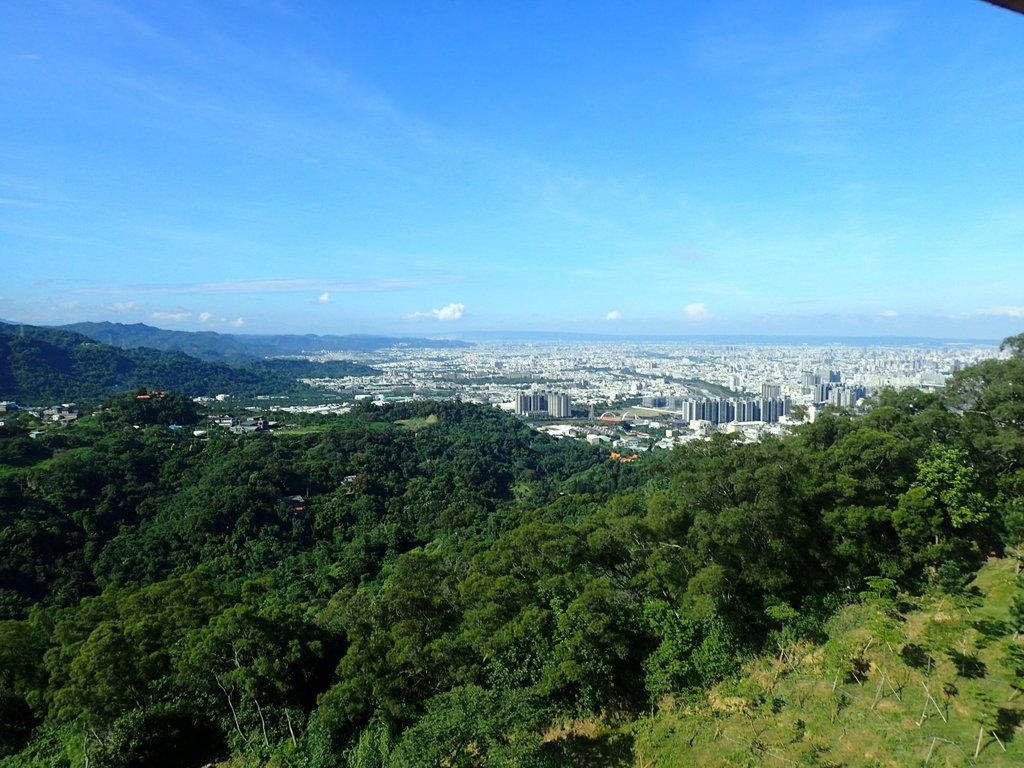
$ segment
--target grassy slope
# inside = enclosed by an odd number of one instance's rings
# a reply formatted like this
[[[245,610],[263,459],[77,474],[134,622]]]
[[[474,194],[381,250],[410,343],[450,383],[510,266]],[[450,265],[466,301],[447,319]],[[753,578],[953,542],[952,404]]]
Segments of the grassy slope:
[[[829,642],[825,646],[791,645],[779,657],[751,662],[741,679],[724,683],[696,705],[667,703],[652,719],[633,725],[635,766],[701,765],[706,766],[778,765],[887,766],[925,765],[934,766],[1024,766],[1024,696],[1015,694],[1015,686],[1024,687],[1005,662],[1006,649],[1013,641],[1007,611],[1011,595],[1024,589],[1011,560],[993,560],[977,575],[974,599],[924,598],[892,618],[873,605],[851,605],[831,621]],[[991,714],[978,759],[973,759],[979,733],[979,714],[987,708]],[[844,668],[851,673],[836,680],[837,671]],[[860,656],[859,668],[846,662]],[[987,731],[994,730],[1001,744]]]

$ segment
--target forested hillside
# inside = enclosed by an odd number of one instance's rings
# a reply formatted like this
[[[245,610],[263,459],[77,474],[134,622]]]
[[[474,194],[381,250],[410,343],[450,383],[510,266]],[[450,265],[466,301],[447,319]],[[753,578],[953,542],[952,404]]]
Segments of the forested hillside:
[[[202,765],[235,757],[238,765],[316,766],[645,765],[645,754],[685,762],[690,749],[749,756],[749,765],[765,764],[768,753],[808,764],[902,764],[881,749],[864,758],[828,749],[817,718],[801,718],[792,670],[829,680],[805,701],[824,702],[848,685],[885,687],[882,669],[933,687],[937,705],[982,714],[979,744],[995,733],[1013,758],[1022,754],[1018,703],[992,699],[1019,688],[1024,589],[1009,566],[1006,585],[978,592],[1000,595],[997,612],[966,619],[962,611],[927,632],[906,620],[913,606],[968,605],[971,580],[991,557],[1019,553],[1024,531],[1024,341],[1015,337],[1010,360],[987,362],[956,374],[942,395],[885,392],[863,418],[829,411],[790,437],[741,446],[724,437],[624,466],[582,443],[552,441],[499,411],[458,403],[410,403],[315,420],[275,434],[193,436],[186,430],[167,430],[171,415],[152,412],[140,428],[129,397],[113,400],[97,415],[32,441],[18,424],[4,426],[0,443],[0,750],[2,766]],[[792,728],[742,742],[740,735],[784,711]],[[936,679],[965,691],[997,671],[1002,682],[958,698]],[[709,693],[743,699],[734,712],[707,705]],[[757,660],[775,658],[780,669],[770,691]],[[832,721],[846,727],[841,703]]]
[[[142,348],[125,350],[100,343],[80,334],[64,330],[0,323],[0,398],[35,405],[69,402],[97,402],[117,392],[142,387],[178,391],[195,396],[212,396],[224,392],[244,396],[291,393],[311,390],[295,379],[335,376],[364,375],[374,372],[368,366],[346,361],[315,363],[298,360],[265,360],[233,365],[203,361],[180,352]]]

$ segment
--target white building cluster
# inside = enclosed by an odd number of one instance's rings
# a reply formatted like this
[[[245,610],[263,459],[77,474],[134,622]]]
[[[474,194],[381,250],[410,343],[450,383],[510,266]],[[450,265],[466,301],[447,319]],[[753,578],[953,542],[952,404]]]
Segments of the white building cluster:
[[[338,391],[367,393],[383,399],[402,397],[460,397],[474,402],[515,404],[519,393],[539,390],[566,394],[577,409],[592,404],[615,404],[642,397],[711,398],[790,397],[794,405],[828,402],[829,394],[838,387],[863,388],[864,395],[886,386],[932,388],[942,386],[946,377],[960,368],[999,354],[996,346],[954,345],[934,346],[823,346],[767,344],[728,345],[624,342],[490,342],[463,349],[390,349],[362,355],[340,354],[335,357],[355,358],[380,370],[379,376],[313,380],[314,385]]]
[[[966,366],[1000,354],[995,344],[988,346],[961,344],[912,345],[709,344],[626,341],[515,341],[482,343],[461,349],[388,349],[360,355],[332,354],[366,363],[380,371],[375,375],[309,381],[313,385],[342,394],[344,402],[367,396],[377,402],[401,399],[453,398],[499,406],[528,418],[571,419],[573,407],[592,416],[591,422],[651,408],[642,418],[657,419],[660,412],[676,433],[658,438],[665,443],[701,438],[727,425],[749,437],[785,427],[797,406],[813,416],[824,406],[854,408],[883,387],[934,389],[942,386],[949,375]]]

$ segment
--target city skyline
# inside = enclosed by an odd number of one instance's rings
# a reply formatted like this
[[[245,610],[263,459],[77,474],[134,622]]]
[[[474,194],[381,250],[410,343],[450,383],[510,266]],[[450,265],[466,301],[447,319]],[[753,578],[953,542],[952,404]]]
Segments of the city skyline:
[[[45,325],[100,320],[232,333],[375,333],[431,337],[514,330],[632,335],[907,336],[997,340],[1024,330],[1024,160],[1016,145],[1024,110],[1024,18],[983,2],[725,3],[710,7],[651,2],[640,7],[424,3],[342,7],[327,3],[125,4],[87,0],[10,5],[0,11],[0,153],[0,247],[7,275],[0,292],[0,319]]]

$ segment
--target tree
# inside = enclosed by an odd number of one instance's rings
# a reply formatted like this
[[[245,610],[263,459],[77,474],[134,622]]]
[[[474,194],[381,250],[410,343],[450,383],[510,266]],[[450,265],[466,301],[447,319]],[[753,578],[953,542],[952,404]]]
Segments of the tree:
[[[1004,480],[1010,479],[1015,472],[1024,468],[1024,355],[1016,353],[1009,360],[986,360],[957,372],[947,382],[943,396],[952,408],[962,416],[962,433],[979,461],[984,480],[997,490],[1003,491],[1008,499],[1014,497],[1011,489],[1004,490]],[[1019,342],[1023,335],[1014,338]]]
[[[579,595],[563,606],[556,602],[553,606],[553,633],[550,659],[546,660],[537,687],[554,702],[575,710],[580,715],[595,713],[618,701],[641,700],[640,677],[641,659],[649,650],[649,643],[643,634],[638,605],[601,576],[587,581]]]
[[[256,737],[266,748],[279,739],[288,738],[295,744],[306,713],[329,677],[332,645],[321,629],[310,623],[299,608],[285,603],[275,594],[265,592],[267,584],[258,583],[249,587],[240,603],[230,607],[215,617],[205,626],[190,633],[176,653],[179,686],[195,690],[220,703],[221,711],[240,743],[247,746]]]
[[[151,392],[144,387],[131,392],[111,398],[104,403],[103,408],[107,413],[115,418],[131,424],[137,424],[145,426],[192,425],[200,421],[200,411],[191,398],[180,393],[156,391]]]
[[[988,503],[976,489],[979,479],[978,472],[970,465],[967,452],[950,446],[933,445],[927,458],[918,463],[918,475],[913,487],[918,487],[944,508],[945,518],[952,529],[957,530],[982,522],[989,517]]]
[[[0,758],[7,754],[13,754],[23,747],[32,729],[40,719],[45,678],[42,661],[46,638],[36,623],[27,621],[0,621]]]
[[[893,520],[905,552],[920,563],[929,565],[952,564],[969,556],[968,541],[981,534],[980,525],[990,516],[990,506],[979,489],[980,475],[971,464],[966,450],[943,444],[933,444],[926,457],[918,461],[916,478],[910,487],[900,498]],[[970,563],[964,560],[959,566],[962,570]]]
[[[504,766],[543,764],[544,758],[541,729],[547,722],[551,713],[543,698],[528,690],[488,690],[471,685],[457,687],[431,698],[427,703],[424,715],[411,727],[404,732],[388,764],[397,768],[410,768],[427,765],[450,766],[454,768],[472,768],[483,765]]]
[[[1000,345],[1000,351],[1009,351],[1012,357],[1019,358],[1024,358],[1024,332],[1004,339]]]
[[[191,631],[204,625],[224,605],[225,597],[201,574],[188,574],[180,578],[154,584],[141,589],[109,589],[100,597],[86,600],[78,607],[64,610],[58,615],[46,661],[51,687],[50,715],[61,722],[81,718],[98,733],[127,711],[154,704],[175,694],[169,687],[172,674],[172,650]]]

